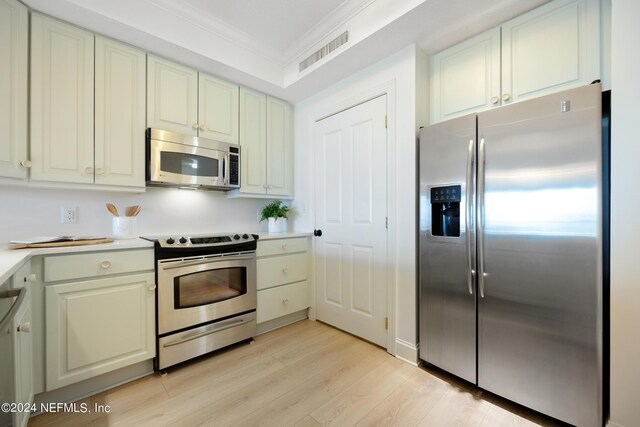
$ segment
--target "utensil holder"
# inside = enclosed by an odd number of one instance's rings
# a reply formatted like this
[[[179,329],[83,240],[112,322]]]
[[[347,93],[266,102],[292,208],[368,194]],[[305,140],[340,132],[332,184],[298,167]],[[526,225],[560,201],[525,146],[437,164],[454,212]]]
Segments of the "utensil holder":
[[[124,216],[120,216],[118,217],[113,217],[112,221],[112,234],[114,238],[119,239],[129,239],[136,238],[137,234],[136,230],[137,228],[136,217]]]

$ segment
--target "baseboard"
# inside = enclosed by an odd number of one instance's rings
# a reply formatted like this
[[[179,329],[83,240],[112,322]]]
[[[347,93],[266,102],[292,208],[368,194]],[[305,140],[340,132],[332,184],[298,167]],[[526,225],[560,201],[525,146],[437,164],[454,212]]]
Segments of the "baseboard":
[[[307,308],[300,311],[265,322],[257,324],[257,336],[265,333],[288,325],[308,318]]]
[[[611,421],[609,421],[606,423],[606,427],[624,427],[623,425],[615,423]]]
[[[418,350],[416,345],[400,339],[396,339],[396,358],[400,359],[417,367],[418,363]]]

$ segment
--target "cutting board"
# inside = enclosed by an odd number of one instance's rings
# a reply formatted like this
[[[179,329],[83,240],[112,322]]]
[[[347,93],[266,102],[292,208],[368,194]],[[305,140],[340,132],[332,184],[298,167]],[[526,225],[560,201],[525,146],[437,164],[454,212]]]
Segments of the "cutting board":
[[[41,243],[19,244],[9,244],[8,249],[38,248],[64,247],[77,246],[91,245],[107,243],[113,242],[113,238],[102,238],[98,239],[93,239],[77,240],[69,241],[53,242]]]

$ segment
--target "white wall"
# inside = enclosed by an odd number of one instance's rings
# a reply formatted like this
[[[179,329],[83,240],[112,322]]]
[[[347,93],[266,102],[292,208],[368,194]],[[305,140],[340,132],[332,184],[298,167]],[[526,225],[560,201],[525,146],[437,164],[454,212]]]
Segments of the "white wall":
[[[106,211],[105,203],[114,203],[122,214],[126,206],[138,204],[143,207],[137,219],[138,235],[144,235],[202,233],[213,232],[262,231],[266,230],[266,222],[258,224],[257,211],[270,200],[236,199],[227,199],[223,192],[151,188],[141,194],[131,194],[78,190],[65,190],[33,189],[21,187],[0,186],[0,247],[10,240],[45,235],[111,235],[111,215]],[[79,208],[78,224],[61,224],[61,213],[59,209],[63,206],[74,206]]]
[[[640,55],[637,44],[640,39],[640,27],[637,22],[640,15],[640,2],[636,0],[613,0],[612,5],[612,78],[612,160],[611,231],[611,423],[622,426],[631,427],[640,425],[640,260],[640,166],[640,142],[638,127],[640,115]]]
[[[418,67],[423,71],[426,66],[426,56],[413,44],[393,55],[373,65],[295,105],[296,177],[296,199],[294,203],[300,214],[298,225],[303,228],[314,229],[314,162],[312,149],[314,122],[321,118],[369,99],[382,91],[392,88],[387,97],[389,120],[389,139],[395,143],[394,173],[389,178],[392,187],[389,193],[389,243],[390,257],[389,268],[396,287],[395,302],[391,302],[392,320],[391,327],[395,327],[396,341],[389,344],[389,352],[412,362],[417,362],[416,306],[416,137],[419,126],[427,124],[416,119],[416,106],[420,105],[421,117],[425,119],[427,93],[421,93],[420,99],[416,99],[416,72]],[[420,75],[422,92],[426,86],[424,80],[428,77],[425,73]]]

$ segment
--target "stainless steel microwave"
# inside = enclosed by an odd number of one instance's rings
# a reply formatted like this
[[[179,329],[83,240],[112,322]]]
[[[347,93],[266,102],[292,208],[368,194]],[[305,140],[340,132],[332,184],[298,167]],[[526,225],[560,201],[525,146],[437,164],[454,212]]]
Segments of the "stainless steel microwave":
[[[238,145],[180,134],[163,130],[148,128],[146,134],[147,169],[146,174],[147,185],[156,186],[221,190],[228,190],[240,188],[240,149]]]

